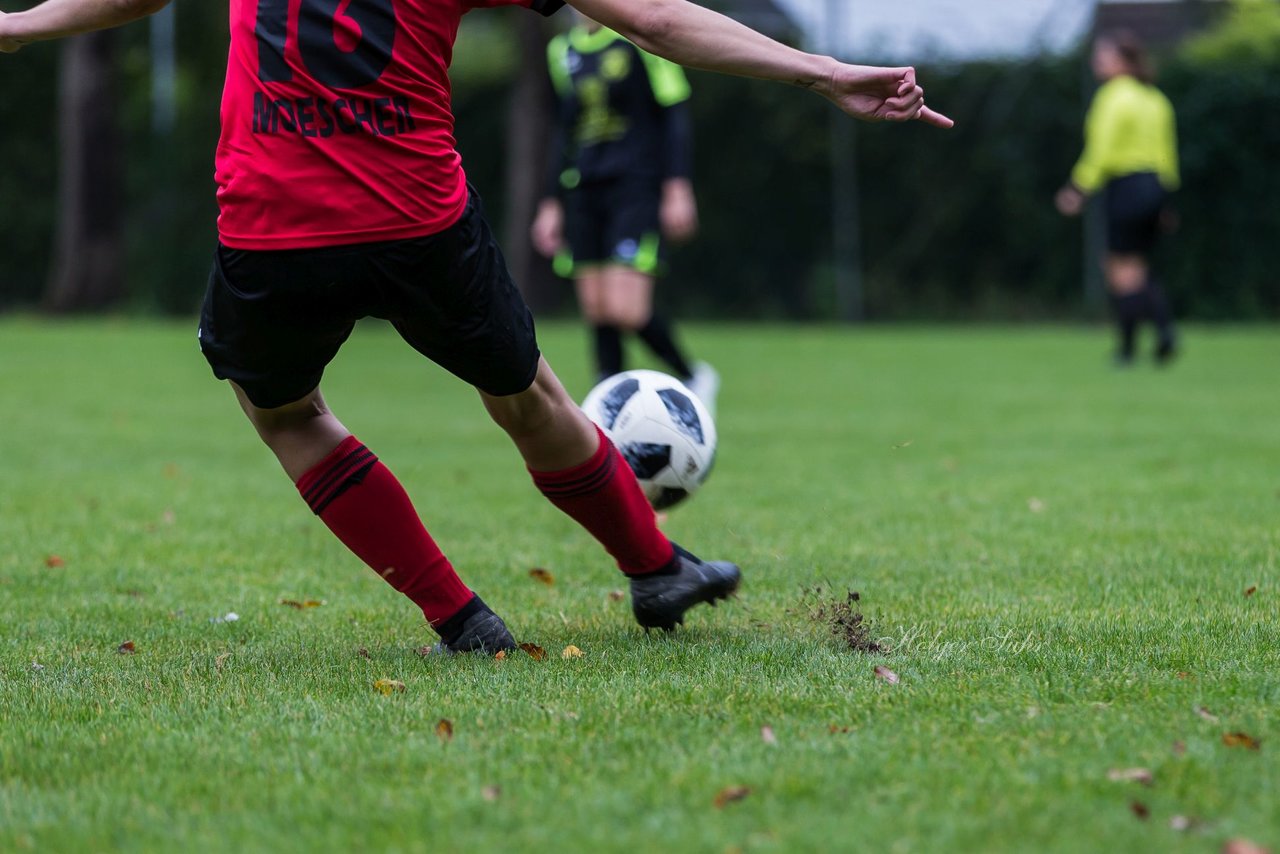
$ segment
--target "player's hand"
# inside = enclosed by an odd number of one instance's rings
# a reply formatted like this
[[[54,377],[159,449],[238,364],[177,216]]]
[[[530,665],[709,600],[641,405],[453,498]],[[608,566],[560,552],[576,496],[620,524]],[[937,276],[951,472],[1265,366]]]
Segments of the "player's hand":
[[[691,182],[687,178],[668,179],[664,182],[660,210],[660,223],[663,236],[670,242],[678,244],[688,242],[697,234],[699,223],[697,204]]]
[[[552,259],[564,246],[564,213],[562,204],[558,199],[550,198],[541,202],[531,229],[531,239],[534,247],[541,255]]]
[[[925,105],[924,90],[917,84],[915,68],[885,68],[836,64],[822,93],[849,115],[868,121],[887,121],[902,122],[916,120],[944,129],[953,127],[955,122]]]
[[[1059,190],[1055,196],[1055,205],[1060,214],[1069,217],[1077,217],[1083,212],[1086,200],[1085,194],[1072,184],[1067,184]]]
[[[26,43],[6,34],[7,28],[7,20],[10,16],[8,13],[0,12],[0,53],[15,53]]]

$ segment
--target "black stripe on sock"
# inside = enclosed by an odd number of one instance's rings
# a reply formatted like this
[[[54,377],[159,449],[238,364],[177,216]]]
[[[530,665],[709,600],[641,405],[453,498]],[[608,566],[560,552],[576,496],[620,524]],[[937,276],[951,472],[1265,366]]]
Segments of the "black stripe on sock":
[[[568,482],[546,485],[539,483],[539,488],[546,497],[553,498],[561,498],[576,497],[596,492],[613,477],[616,469],[616,459],[614,454],[610,452],[600,467],[588,474]]]
[[[326,494],[318,496],[312,501],[308,502],[314,514],[319,515],[338,498],[351,488],[361,483],[370,471],[379,461],[374,457],[353,469],[348,469],[348,474]]]
[[[353,467],[367,461],[376,462],[378,458],[366,447],[361,445],[337,463],[321,478],[304,492],[303,498],[310,504],[321,497],[336,483],[340,482]]]

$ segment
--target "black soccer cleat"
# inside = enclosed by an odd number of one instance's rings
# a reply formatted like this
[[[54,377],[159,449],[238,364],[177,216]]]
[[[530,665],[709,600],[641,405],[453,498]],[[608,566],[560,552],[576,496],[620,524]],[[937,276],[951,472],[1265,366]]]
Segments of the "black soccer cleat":
[[[676,545],[676,556],[671,570],[649,575],[635,576],[630,579],[633,612],[639,624],[647,630],[655,628],[670,631],[683,622],[684,612],[703,602],[712,605],[736,592],[741,582],[741,571],[737,565],[727,562],[705,562]]]
[[[441,641],[433,648],[433,653],[450,655],[471,652],[493,655],[516,648],[516,644],[504,621],[485,605],[479,597],[475,597],[459,616],[462,624],[455,631],[443,636]]]

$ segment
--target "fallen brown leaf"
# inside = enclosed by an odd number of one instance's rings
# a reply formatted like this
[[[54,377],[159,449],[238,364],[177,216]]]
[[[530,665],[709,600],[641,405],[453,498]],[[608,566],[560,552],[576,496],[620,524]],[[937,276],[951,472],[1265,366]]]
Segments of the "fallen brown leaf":
[[[728,804],[743,800],[749,796],[752,790],[748,787],[744,786],[731,786],[723,789],[715,796],[713,803],[717,809],[724,809]]]
[[[502,790],[500,786],[490,785],[483,788],[481,792],[482,798],[486,801],[492,803],[497,801],[501,798]]]
[[[311,599],[303,600],[281,599],[280,604],[285,606],[294,608],[300,610],[310,609],[322,606],[325,602],[318,600]]]
[[[574,645],[569,645],[564,648],[562,652],[562,658],[567,660],[572,659],[578,659],[583,658],[584,654],[582,650]]]
[[[442,741],[447,743],[452,740],[454,733],[454,726],[451,720],[442,718],[437,723],[434,730],[437,737]]]
[[[65,566],[65,560],[60,555],[52,554],[45,558],[45,566],[48,568],[61,568]]]
[[[1237,731],[1223,734],[1222,741],[1225,746],[1233,748],[1238,747],[1254,751],[1260,751],[1260,741],[1249,735],[1243,732]]]
[[[842,726],[832,725],[829,727],[829,731],[832,735],[841,734],[848,734],[852,732],[852,728],[848,726]]]
[[[498,661],[502,661],[507,658],[507,654],[506,650],[500,650],[495,654],[494,658]]]
[[[1176,675],[1179,680],[1185,680],[1193,678],[1191,673],[1187,671],[1179,671]]]
[[[1136,782],[1148,786],[1152,785],[1154,777],[1150,769],[1138,767],[1131,768],[1113,769],[1108,771],[1108,779],[1115,782]]]
[[[374,681],[373,688],[385,696],[389,696],[396,692],[406,692],[406,685],[401,681],[384,678]]]
[[[1253,585],[1246,590],[1244,594],[1246,598],[1251,597],[1257,592],[1257,586]]]
[[[1196,709],[1197,715],[1209,722],[1215,723],[1219,721],[1219,718],[1211,712],[1204,705]]]
[[[609,600],[613,602],[622,602],[625,598],[625,593],[620,590],[613,590],[608,595]]]
[[[134,654],[136,651],[136,644],[132,641],[125,641],[118,646],[117,653],[122,654]]]
[[[367,659],[371,659],[372,657],[369,651],[366,647],[358,647],[357,654],[361,657]]]
[[[1139,819],[1145,821],[1150,817],[1150,809],[1143,802],[1135,800],[1130,803],[1130,808],[1134,815]]]
[[[538,645],[531,643],[520,643],[519,648],[527,653],[536,661],[542,661],[546,659],[547,654],[544,648]]]
[[[1241,838],[1237,838],[1226,841],[1223,845],[1221,850],[1222,854],[1271,854],[1270,850],[1250,840]]]
[[[232,655],[230,652],[226,652],[219,655],[215,658],[215,665],[217,672],[222,672],[226,663]]]
[[[779,743],[772,727],[766,725],[761,728],[761,737],[766,745],[775,746]]]
[[[892,670],[882,665],[877,665],[874,670],[874,675],[889,684],[898,684],[901,678]]]
[[[548,586],[552,586],[555,582],[553,574],[548,570],[544,568],[534,568],[529,570],[529,576],[534,580]]]

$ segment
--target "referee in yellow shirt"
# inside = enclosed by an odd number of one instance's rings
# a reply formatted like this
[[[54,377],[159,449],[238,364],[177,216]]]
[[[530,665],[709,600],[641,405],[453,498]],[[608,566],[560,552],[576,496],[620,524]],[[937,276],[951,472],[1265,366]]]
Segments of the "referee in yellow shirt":
[[[1176,355],[1177,343],[1172,313],[1167,297],[1151,272],[1150,257],[1163,227],[1170,195],[1180,184],[1175,115],[1169,100],[1153,84],[1154,75],[1145,48],[1131,33],[1117,32],[1097,38],[1091,65],[1101,85],[1088,112],[1085,129],[1085,149],[1067,184],[1055,197],[1059,212],[1070,217],[1080,214],[1088,197],[1102,191],[1106,213],[1108,253],[1104,267],[1119,330],[1116,363],[1125,367],[1133,362],[1137,329],[1144,320],[1154,323],[1157,333],[1156,360],[1163,365]]]

